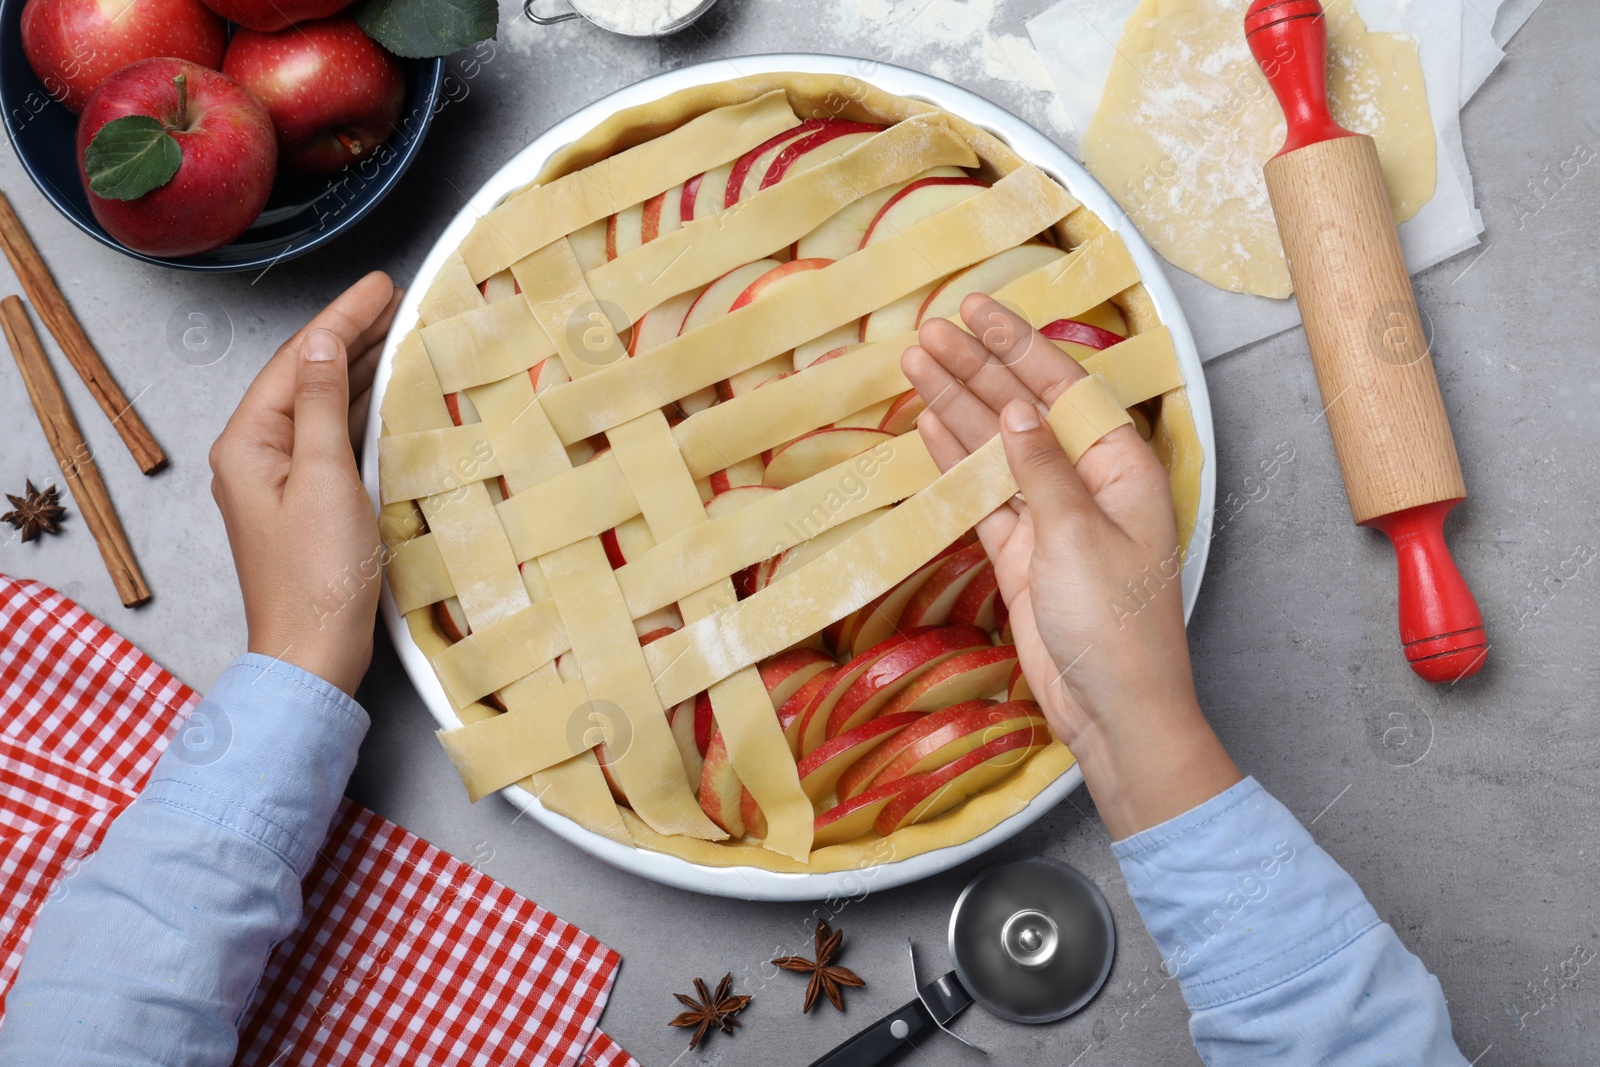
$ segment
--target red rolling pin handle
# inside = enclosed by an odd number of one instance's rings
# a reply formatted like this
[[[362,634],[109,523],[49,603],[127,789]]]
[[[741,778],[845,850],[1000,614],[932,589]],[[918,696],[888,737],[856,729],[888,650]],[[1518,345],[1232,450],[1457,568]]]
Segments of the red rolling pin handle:
[[[1278,99],[1287,120],[1287,135],[1279,156],[1311,144],[1352,135],[1350,131],[1339,125],[1330,114],[1326,86],[1326,24],[1320,0],[1254,0],[1246,15],[1245,30],[1249,47]]]
[[[1444,541],[1442,523],[1459,498],[1419,505],[1370,519],[1363,523],[1382,530],[1394,545],[1399,571],[1399,628],[1404,652],[1415,673],[1434,683],[1451,683],[1476,673],[1485,661],[1488,645],[1482,616]],[[1353,135],[1331,116],[1326,89],[1326,23],[1320,0],[1253,0],[1243,23],[1250,48],[1280,103],[1287,120],[1287,135],[1280,156],[1329,140]]]
[[[1445,518],[1460,500],[1447,500],[1403,510],[1371,520],[1368,524],[1383,531],[1393,543],[1399,571],[1399,626],[1403,650],[1414,671],[1430,682],[1448,684],[1477,673],[1489,650],[1483,619],[1473,596],[1449,552],[1442,533]]]

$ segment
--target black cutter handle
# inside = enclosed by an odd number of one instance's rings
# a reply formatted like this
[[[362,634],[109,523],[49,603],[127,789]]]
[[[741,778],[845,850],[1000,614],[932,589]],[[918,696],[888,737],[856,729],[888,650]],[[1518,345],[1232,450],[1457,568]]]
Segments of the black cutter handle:
[[[876,1023],[847,1040],[813,1063],[810,1067],[875,1067],[933,1025],[931,1017],[920,1000],[912,1000]]]

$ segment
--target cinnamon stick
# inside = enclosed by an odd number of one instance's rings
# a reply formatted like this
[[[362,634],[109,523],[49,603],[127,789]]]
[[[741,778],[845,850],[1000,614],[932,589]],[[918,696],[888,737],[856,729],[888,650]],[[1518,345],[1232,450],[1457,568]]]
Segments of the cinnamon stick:
[[[83,437],[57,377],[50,364],[21,300],[14,295],[0,300],[0,324],[24,380],[31,401],[76,504],[95,539],[103,559],[124,605],[130,607],[147,602],[152,597],[93,459],[92,452]]]
[[[0,246],[33,306],[130,451],[142,472],[149,476],[164,467],[168,460],[93,346],[57,286],[52,275],[4,193],[0,191]]]

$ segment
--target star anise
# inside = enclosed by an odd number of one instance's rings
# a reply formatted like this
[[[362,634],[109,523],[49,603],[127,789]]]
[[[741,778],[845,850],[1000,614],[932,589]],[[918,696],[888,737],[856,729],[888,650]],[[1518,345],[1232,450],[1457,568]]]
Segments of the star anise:
[[[0,516],[0,521],[4,521],[22,531],[21,541],[27,542],[35,539],[43,533],[54,534],[59,532],[60,524],[67,513],[66,508],[59,503],[59,489],[53,485],[40,492],[29,479],[26,483],[26,496],[6,495],[14,509]]]
[[[714,994],[709,992],[704,981],[699,978],[693,979],[698,999],[679,993],[674,994],[675,998],[688,1009],[670,1021],[670,1025],[677,1027],[695,1027],[689,1046],[694,1050],[714,1028],[731,1035],[740,1024],[734,1016],[748,1005],[752,998],[747,995],[731,995],[731,972],[718,983]]]
[[[842,944],[843,930],[833,931],[826,922],[818,920],[815,931],[814,961],[798,956],[785,956],[770,961],[784,970],[811,974],[801,1011],[809,1013],[821,993],[839,1011],[844,1011],[843,987],[863,987],[864,981],[851,970],[830,963]]]

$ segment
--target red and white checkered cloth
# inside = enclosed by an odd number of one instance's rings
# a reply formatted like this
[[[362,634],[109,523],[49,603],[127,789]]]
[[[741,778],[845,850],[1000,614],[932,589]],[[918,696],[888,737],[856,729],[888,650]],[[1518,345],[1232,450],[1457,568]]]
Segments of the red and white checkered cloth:
[[[237,1066],[531,1064],[558,1067],[638,1067],[629,1055],[596,1027],[621,960],[611,949],[446,853],[348,800],[306,881],[302,922],[274,951],[242,1026]],[[138,794],[178,723],[200,698],[136,648],[65,597],[45,586],[0,575],[0,1018],[40,906],[69,883],[78,864],[95,851],[112,819]]]

